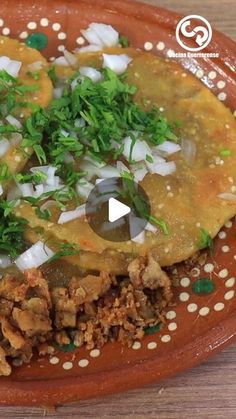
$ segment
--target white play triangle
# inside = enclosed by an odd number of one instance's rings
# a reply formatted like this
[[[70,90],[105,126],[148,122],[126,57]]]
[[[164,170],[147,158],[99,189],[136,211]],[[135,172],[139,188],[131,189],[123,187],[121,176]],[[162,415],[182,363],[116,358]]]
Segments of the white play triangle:
[[[114,222],[123,217],[131,212],[131,210],[128,206],[114,198],[110,198],[108,204],[108,216],[109,222]]]

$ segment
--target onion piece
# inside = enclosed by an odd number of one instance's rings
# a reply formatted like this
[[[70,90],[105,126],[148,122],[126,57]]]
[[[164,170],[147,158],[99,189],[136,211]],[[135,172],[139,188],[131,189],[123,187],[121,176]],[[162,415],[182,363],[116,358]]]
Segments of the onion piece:
[[[153,232],[151,233],[156,233],[158,231],[157,227],[152,224],[149,222],[148,221],[145,227],[145,230],[148,231]]]
[[[130,215],[129,213],[129,224],[130,236],[132,241],[141,244],[143,244],[145,240],[145,230],[146,220],[140,218],[135,216],[131,213]]]
[[[21,134],[17,132],[13,132],[15,133],[11,133],[10,139],[10,143],[15,146],[19,145],[21,143],[22,139],[23,139],[22,134]]]
[[[64,224],[71,221],[86,215],[86,205],[84,204],[78,207],[74,210],[62,212],[58,220],[58,224]]]
[[[71,67],[76,67],[78,62],[78,58],[72,53],[65,49],[63,52],[64,54],[64,56],[66,60]]]
[[[60,86],[59,86],[53,89],[53,98],[58,99],[60,99],[61,98],[63,93],[64,87]]]
[[[106,166],[106,163],[102,161],[103,162],[100,162],[96,160],[89,156],[84,156],[83,160],[86,161],[90,162],[93,165],[99,168],[102,168]]]
[[[166,140],[165,142],[153,148],[156,151],[161,153],[161,155],[166,156],[172,155],[173,154],[181,150],[181,146],[178,144],[177,143]]]
[[[142,181],[148,172],[148,170],[145,164],[141,162],[142,163],[139,163],[131,165],[131,170],[134,176],[134,179],[137,183]]]
[[[70,152],[65,152],[64,155],[64,161],[66,164],[70,164],[70,163],[74,164],[75,162],[75,160],[73,156]]]
[[[0,196],[3,195],[4,190],[3,189],[2,185],[0,183]]]
[[[10,147],[10,143],[6,138],[2,138],[1,140],[0,138],[0,157],[2,157],[6,154]]]
[[[130,169],[121,161],[117,161],[116,165],[117,167],[117,169],[121,175],[122,172],[129,172],[130,174]]]
[[[228,192],[223,193],[219,194],[218,193],[217,197],[223,200],[229,201],[232,202],[236,202],[236,195],[232,193]]]
[[[14,126],[19,129],[23,128],[22,127],[22,125],[20,121],[13,116],[9,114],[9,115],[5,117],[5,118],[9,124],[13,125]]]
[[[55,58],[55,60],[53,62],[53,64],[58,65],[58,66],[69,67],[70,64],[68,62],[64,56],[62,56]]]
[[[57,205],[56,201],[54,200],[49,200],[47,201],[40,206],[40,210],[42,210],[43,211],[48,209],[52,207]]]
[[[103,68],[108,68],[115,72],[115,73],[119,75],[125,72],[128,66],[128,64],[133,60],[128,55],[124,54],[117,55],[107,54],[102,54],[103,56]]]
[[[147,154],[148,155],[152,155],[151,149],[150,148],[146,142],[138,139],[137,138],[132,148],[132,138],[128,136],[124,140],[124,147],[123,154],[124,156],[128,161],[131,156],[131,161],[132,160],[138,162],[139,162],[145,159]],[[130,157],[130,151],[132,151],[131,155]]]
[[[102,50],[102,46],[100,45],[90,44],[92,45],[89,45],[79,48],[76,49],[75,52],[80,53],[84,53],[97,52]]]
[[[102,76],[101,72],[96,69],[92,67],[88,67],[84,66],[85,67],[80,67],[80,69],[79,70],[81,75],[87,77],[93,81],[95,83],[101,80],[102,80]]]
[[[31,247],[19,256],[15,261],[15,263],[20,270],[23,271],[27,269],[36,268],[37,268],[49,260],[55,253],[47,246],[42,241],[38,241]]]
[[[22,184],[18,183],[18,187],[21,192],[22,196],[25,197],[30,197],[34,196],[34,191],[33,184],[31,183],[24,183]]]
[[[87,29],[83,30],[81,30],[81,32],[85,39],[91,44],[100,45],[98,46],[106,47],[110,47],[118,45],[119,41],[119,34],[111,25],[107,25],[102,23],[91,23]]]
[[[191,140],[187,139],[182,139],[181,142],[181,150],[184,160],[190,165],[193,163],[196,157],[197,147],[195,142]]]
[[[20,70],[22,65],[22,62],[14,60],[10,60],[10,62],[7,67],[6,72],[13,77],[17,78],[19,75]]]
[[[167,176],[173,174],[176,170],[176,166],[175,162],[171,162],[159,162],[148,164],[148,168],[150,173],[154,174],[158,174],[162,176]]]
[[[14,185],[9,191],[7,195],[7,201],[12,201],[21,197],[22,195],[22,193],[19,188],[18,185]]]
[[[4,254],[0,254],[0,267],[3,269],[10,267],[12,265],[12,261],[8,255]]]
[[[10,61],[11,61],[9,57],[5,56],[1,56],[0,59],[0,70],[4,70],[6,71],[8,64],[9,66]]]
[[[76,190],[79,196],[85,199],[87,199],[90,193],[94,187],[95,186],[91,183],[87,181],[83,181],[83,184],[82,184],[78,182],[76,186]]]
[[[85,120],[82,118],[77,118],[76,120],[75,118],[74,126],[77,128],[83,128],[86,124]]]
[[[109,178],[116,177],[120,177],[120,174],[116,167],[109,165],[107,165],[101,168],[98,168],[97,173],[97,175],[103,178]]]

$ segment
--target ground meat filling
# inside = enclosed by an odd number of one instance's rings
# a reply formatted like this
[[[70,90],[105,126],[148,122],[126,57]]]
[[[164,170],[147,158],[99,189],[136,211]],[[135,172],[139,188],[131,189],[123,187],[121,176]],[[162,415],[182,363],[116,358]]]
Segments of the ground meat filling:
[[[41,271],[34,269],[27,270],[24,274],[24,278],[20,279],[7,275],[0,281],[0,375],[9,375],[11,371],[11,358],[17,364],[30,361],[35,347],[41,356],[53,352],[55,343],[59,345],[66,345],[72,342],[78,347],[85,345],[89,349],[102,346],[109,341],[118,341],[129,346],[137,339],[144,337],[145,327],[157,325],[163,318],[163,310],[172,299],[171,282],[169,278],[152,255],[147,257],[134,259],[128,267],[129,277],[120,278],[101,271],[99,275],[88,275],[82,278],[74,277],[70,280],[67,287],[55,287],[49,291],[48,282],[44,279]]]

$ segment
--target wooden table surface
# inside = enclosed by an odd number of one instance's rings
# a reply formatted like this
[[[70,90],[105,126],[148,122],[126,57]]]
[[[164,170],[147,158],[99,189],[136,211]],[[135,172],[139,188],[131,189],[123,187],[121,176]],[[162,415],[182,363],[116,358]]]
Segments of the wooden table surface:
[[[55,413],[49,413],[39,408],[26,408],[4,407],[0,408],[0,418],[7,417],[18,418],[51,417],[66,418],[70,417],[81,418],[155,418],[176,419],[217,418],[236,419],[236,344],[204,364],[178,376],[141,389],[100,399],[65,405],[58,407]],[[178,11],[184,15],[193,14],[198,14],[207,18],[218,30],[222,31],[236,41],[236,15],[235,0],[143,0],[144,2]]]

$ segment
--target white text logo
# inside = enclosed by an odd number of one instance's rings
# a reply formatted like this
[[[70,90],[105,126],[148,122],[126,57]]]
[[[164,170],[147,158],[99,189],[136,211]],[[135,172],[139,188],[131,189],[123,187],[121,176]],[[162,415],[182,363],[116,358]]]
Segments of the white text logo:
[[[210,24],[207,19],[199,15],[189,15],[180,20],[176,28],[176,37],[177,41],[181,47],[188,51],[196,52],[202,50],[207,47],[210,42],[212,38],[212,29]],[[184,42],[185,38],[193,38],[194,42],[195,42],[196,46],[190,47]]]

